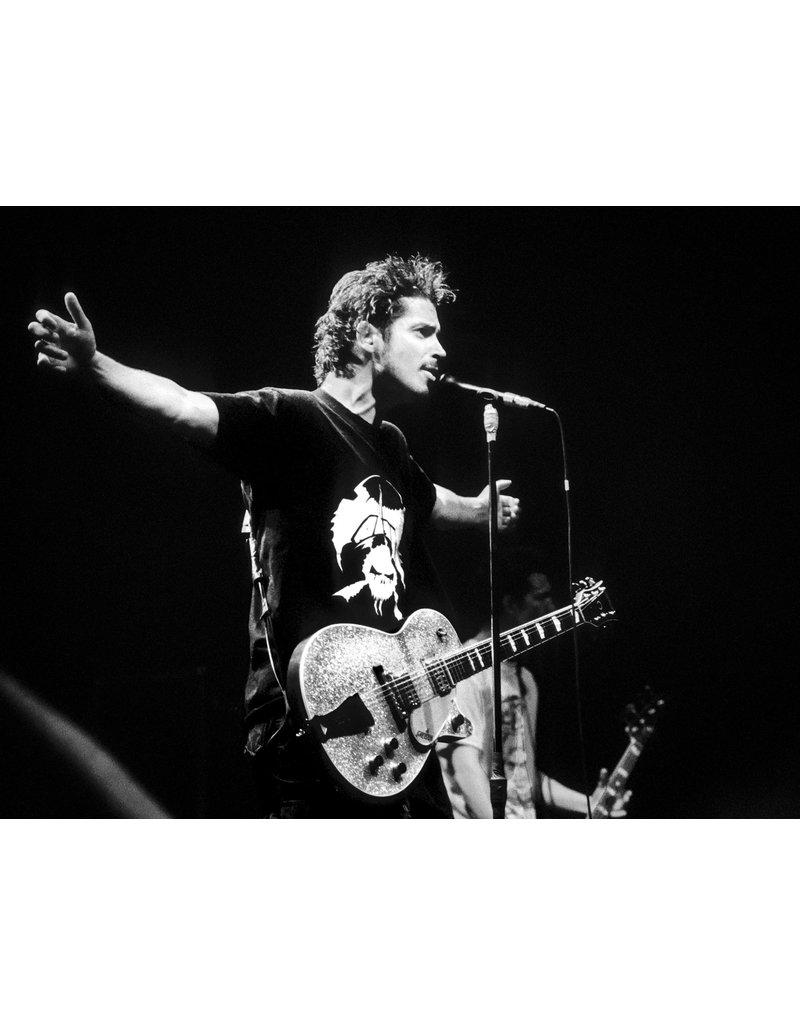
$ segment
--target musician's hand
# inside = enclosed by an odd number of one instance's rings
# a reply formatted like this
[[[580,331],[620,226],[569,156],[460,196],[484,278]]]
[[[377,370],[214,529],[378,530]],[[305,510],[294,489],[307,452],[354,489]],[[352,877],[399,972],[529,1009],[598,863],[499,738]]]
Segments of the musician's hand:
[[[617,795],[610,807],[600,807],[599,816],[604,817],[619,818],[627,816],[627,806],[632,794],[629,790]],[[608,778],[608,772],[604,767],[600,772],[597,785],[590,798],[590,804],[593,814],[606,789]]]
[[[35,342],[35,348],[38,354],[37,364],[41,369],[63,373],[75,373],[92,361],[97,349],[94,333],[90,322],[83,311],[74,293],[68,292],[64,301],[71,320],[65,320],[43,308],[37,311],[36,320],[28,325],[28,330]]]
[[[504,531],[514,528],[517,523],[520,512],[520,503],[518,499],[512,496],[501,493],[511,487],[512,480],[496,480],[496,486],[498,497],[497,518],[498,530]],[[478,501],[485,511],[485,517],[488,522],[490,506],[488,484],[478,496]]]

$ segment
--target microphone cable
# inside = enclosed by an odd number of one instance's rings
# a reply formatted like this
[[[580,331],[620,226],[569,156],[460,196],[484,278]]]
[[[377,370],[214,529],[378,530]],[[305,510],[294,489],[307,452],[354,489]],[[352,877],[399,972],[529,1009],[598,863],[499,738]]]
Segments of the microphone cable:
[[[573,581],[572,518],[565,434],[561,417],[555,409],[547,406],[547,411],[551,411],[557,420],[561,446],[567,537],[567,556],[568,582],[572,607],[573,627],[571,631],[573,655],[575,695],[577,718],[581,769],[587,809],[587,818],[592,819],[591,790],[589,789],[583,723],[583,712],[579,676],[578,620]]]

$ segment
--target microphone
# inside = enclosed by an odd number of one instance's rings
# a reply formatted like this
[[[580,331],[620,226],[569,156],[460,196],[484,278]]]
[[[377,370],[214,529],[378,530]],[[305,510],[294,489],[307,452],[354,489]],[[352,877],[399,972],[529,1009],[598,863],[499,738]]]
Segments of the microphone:
[[[526,408],[536,408],[554,412],[554,410],[546,405],[526,397],[509,392],[501,392],[490,388],[477,386],[460,381],[451,375],[441,374],[436,380],[437,385],[454,388],[475,394],[482,399],[495,401],[505,405]]]

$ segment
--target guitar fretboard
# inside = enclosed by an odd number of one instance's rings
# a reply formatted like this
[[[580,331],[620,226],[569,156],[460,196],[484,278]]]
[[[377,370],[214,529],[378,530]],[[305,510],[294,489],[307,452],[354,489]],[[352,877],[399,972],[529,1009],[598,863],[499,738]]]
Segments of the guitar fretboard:
[[[649,737],[649,733],[644,733],[637,739],[631,739],[627,748],[609,778],[602,796],[598,802],[592,816],[596,818],[605,816],[602,812],[610,809],[617,797],[623,793],[627,787],[628,778],[642,752],[645,742]]]
[[[499,649],[501,660],[505,661],[532,649],[572,629],[584,621],[579,612],[570,605],[502,633],[500,637]],[[486,639],[441,659],[426,659],[425,666],[438,693],[446,693],[459,682],[491,666],[492,662],[491,641]]]

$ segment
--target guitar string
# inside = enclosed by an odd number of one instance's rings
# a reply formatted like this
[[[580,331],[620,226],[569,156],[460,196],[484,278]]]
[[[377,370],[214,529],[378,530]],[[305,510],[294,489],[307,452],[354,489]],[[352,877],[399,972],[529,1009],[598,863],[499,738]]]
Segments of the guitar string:
[[[392,696],[392,690],[400,691],[402,696],[414,702],[415,694],[415,682],[429,682],[432,670],[450,677],[454,685],[448,688],[448,693],[460,681],[476,671],[470,659],[470,654],[491,655],[491,641],[487,640],[443,659],[430,659],[427,667],[415,675],[405,674],[383,683],[378,683],[376,689],[386,700],[387,693]],[[533,643],[525,639],[523,631],[530,630],[538,624],[557,618],[571,618],[572,606],[567,606],[516,628],[501,636],[501,646],[511,647],[513,656],[533,649],[560,634],[563,629],[549,635],[539,635],[539,639]],[[470,668],[468,674],[457,680],[452,680],[451,667],[457,670],[466,667]],[[525,648],[519,652],[515,651],[511,640],[517,641]],[[567,621],[567,629],[573,628],[573,623]],[[434,687],[431,697],[439,696]],[[372,700],[368,706],[374,707],[378,706]],[[491,667],[489,661],[483,668]],[[367,702],[362,695],[362,701]]]
[[[374,689],[386,699],[386,695],[393,696],[393,691],[414,703],[416,695],[415,686],[416,682],[430,682],[434,673],[440,680],[444,679],[448,694],[456,684],[477,671],[470,657],[470,653],[479,653],[488,657],[491,652],[491,642],[483,642],[463,652],[458,652],[446,658],[428,660],[423,670],[415,675],[407,673],[377,685]],[[509,642],[509,633],[501,638],[501,650],[510,648],[511,656],[524,653],[559,635],[560,631],[541,637],[535,642],[525,641],[523,636],[511,637],[519,642],[523,649],[518,651],[514,650],[514,645]],[[434,683],[430,697],[448,695],[438,693]],[[467,667],[470,671],[465,675],[460,675],[459,670]],[[481,665],[483,670],[491,666],[491,661]],[[460,678],[453,679],[455,669]],[[373,699],[368,706],[376,706]],[[367,704],[363,694],[362,701]]]
[[[373,694],[361,695],[362,702],[371,712],[380,709],[399,693],[401,701],[408,705],[400,710],[409,713],[436,696],[446,696],[461,681],[476,672],[470,656],[474,653],[490,655],[492,642],[488,640],[447,657],[429,661],[428,666],[415,675],[405,674],[384,683],[378,683]],[[526,635],[527,631],[533,632],[533,628],[552,620],[565,621],[567,631],[587,622],[585,618],[572,618],[578,606],[568,605],[530,621],[501,635],[501,650],[504,644],[511,646],[513,654],[505,656],[503,660],[539,646],[563,632],[563,628],[547,636],[537,628],[539,639],[532,644]],[[429,695],[421,696],[416,689],[416,682],[431,682],[432,672],[445,673],[452,684],[445,694],[439,694],[433,683]],[[466,675],[455,681],[449,667],[460,669],[467,665],[469,669]],[[512,640],[520,641],[524,649],[516,652]],[[592,602],[584,602],[580,607],[584,607]]]
[[[416,682],[430,682],[431,670],[450,677],[453,683],[448,692],[452,691],[456,684],[476,671],[470,658],[470,654],[491,655],[491,641],[487,640],[445,658],[429,660],[428,667],[415,675],[407,673],[383,683],[378,683],[376,689],[386,702],[397,691],[413,704],[418,696],[415,686]],[[538,640],[532,643],[525,639],[525,633],[533,630],[536,626],[554,619],[570,619],[566,624],[567,630],[583,623],[572,621],[572,605],[558,610],[533,620],[502,635],[500,646],[512,647],[513,656],[535,648],[563,632],[563,628],[543,637],[540,633]],[[372,711],[384,705],[377,695],[362,696],[362,702]],[[469,674],[457,680],[452,679],[451,666],[456,669],[469,667]],[[516,653],[512,640],[523,645],[524,649]],[[439,696],[434,684],[431,694],[426,700]],[[482,668],[491,667],[490,662]]]

